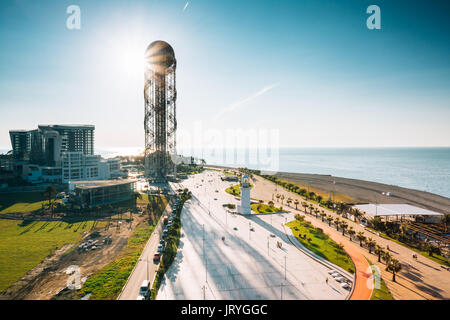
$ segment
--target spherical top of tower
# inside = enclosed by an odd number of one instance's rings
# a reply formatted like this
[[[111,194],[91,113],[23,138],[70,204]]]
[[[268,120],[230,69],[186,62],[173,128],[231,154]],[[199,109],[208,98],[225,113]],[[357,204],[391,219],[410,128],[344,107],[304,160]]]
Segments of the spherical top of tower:
[[[145,54],[145,60],[147,64],[148,68],[158,73],[163,73],[168,68],[172,66],[176,66],[175,54],[173,49],[168,43],[164,41],[159,40],[151,43],[147,48]]]

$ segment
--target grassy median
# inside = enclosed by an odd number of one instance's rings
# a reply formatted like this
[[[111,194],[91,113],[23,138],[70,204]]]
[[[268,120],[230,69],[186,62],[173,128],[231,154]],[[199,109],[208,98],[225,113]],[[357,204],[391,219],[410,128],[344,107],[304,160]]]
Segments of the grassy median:
[[[312,252],[349,272],[353,274],[355,273],[355,268],[354,263],[342,247],[342,246],[333,241],[329,236],[323,233],[322,229],[313,227],[310,223],[304,220],[295,220],[286,224],[292,231],[294,235],[302,245]]]

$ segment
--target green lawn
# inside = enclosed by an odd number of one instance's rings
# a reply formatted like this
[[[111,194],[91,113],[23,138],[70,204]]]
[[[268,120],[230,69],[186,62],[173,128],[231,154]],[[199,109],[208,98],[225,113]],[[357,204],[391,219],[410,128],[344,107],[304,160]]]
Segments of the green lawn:
[[[225,191],[230,194],[237,196],[240,196],[240,184],[238,184],[227,188]],[[254,185],[250,184],[250,188],[253,188],[253,186]],[[234,194],[233,192],[234,190]]]
[[[0,292],[4,290],[11,285],[43,260],[46,256],[55,251],[56,247],[60,248],[64,245],[77,242],[81,240],[83,232],[88,231],[95,227],[99,228],[104,227],[104,222],[89,221],[73,223],[58,221],[47,222],[43,221],[24,222],[15,220],[6,220],[0,219]]]
[[[270,205],[262,204],[252,204],[251,207],[254,212],[258,214],[261,213],[275,213],[281,211],[279,208],[273,207],[268,206]]]
[[[286,224],[292,231],[294,235],[305,248],[322,257],[336,265],[352,273],[356,272],[353,262],[344,250],[338,248],[338,244],[330,238],[319,229],[312,226],[312,225],[305,221],[294,220]],[[298,236],[307,234],[305,239]],[[311,238],[310,242],[305,240]]]
[[[17,192],[13,193],[0,193],[0,214],[12,213],[21,212],[29,212],[37,210],[42,207],[42,203],[46,203],[45,199],[42,192]]]
[[[392,296],[390,292],[382,278],[380,276],[380,288],[376,288],[375,286],[371,297],[370,300],[395,300]],[[370,266],[371,265],[372,266],[373,265],[370,261],[366,259]]]

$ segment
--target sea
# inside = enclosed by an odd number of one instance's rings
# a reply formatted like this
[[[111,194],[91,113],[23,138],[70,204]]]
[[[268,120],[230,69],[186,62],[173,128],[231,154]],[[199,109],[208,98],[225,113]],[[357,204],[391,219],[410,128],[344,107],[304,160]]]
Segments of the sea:
[[[274,171],[301,173],[322,174],[371,181],[425,191],[450,198],[450,147],[406,147],[398,148],[390,147],[388,148],[280,148],[276,150],[236,149],[178,149],[179,154],[190,156],[205,160],[207,164],[249,168]],[[119,155],[129,155],[141,152],[143,148],[135,148],[113,149],[101,148],[95,152],[107,158]],[[0,154],[8,151],[0,149]]]

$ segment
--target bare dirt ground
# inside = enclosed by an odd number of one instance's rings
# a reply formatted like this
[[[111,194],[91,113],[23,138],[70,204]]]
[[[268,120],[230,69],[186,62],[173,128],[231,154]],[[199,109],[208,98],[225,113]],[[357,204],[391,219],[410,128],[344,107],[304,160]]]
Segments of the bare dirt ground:
[[[47,257],[38,265],[30,271],[13,285],[2,293],[0,299],[47,300],[54,298],[70,299],[75,290],[66,290],[68,278],[71,276],[65,272],[71,266],[79,266],[81,274],[81,282],[98,270],[114,260],[123,248],[127,245],[129,237],[132,235],[137,226],[145,220],[147,216],[142,216],[138,214],[134,214],[130,230],[130,224],[123,221],[117,229],[117,222],[112,222],[108,229],[104,228],[94,230],[86,233],[80,243],[90,239],[94,232],[98,232],[100,237],[94,238],[101,241],[108,236],[112,236],[112,243],[108,245],[103,245],[101,248],[84,252],[78,252],[76,249],[79,243],[64,246],[51,255]]]

